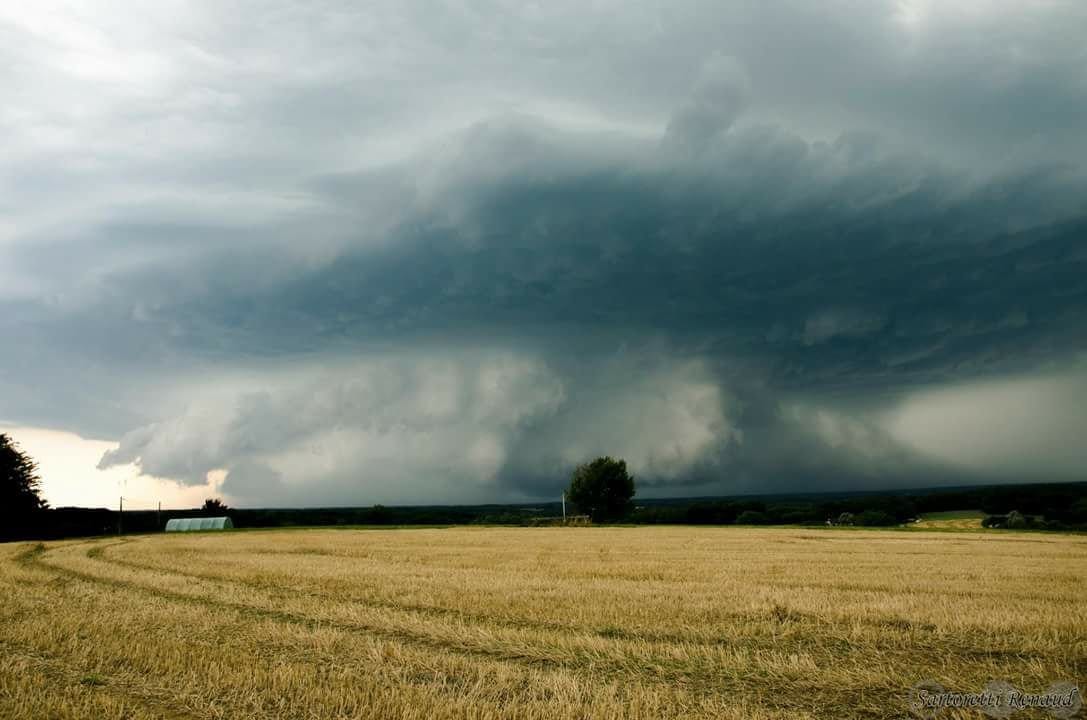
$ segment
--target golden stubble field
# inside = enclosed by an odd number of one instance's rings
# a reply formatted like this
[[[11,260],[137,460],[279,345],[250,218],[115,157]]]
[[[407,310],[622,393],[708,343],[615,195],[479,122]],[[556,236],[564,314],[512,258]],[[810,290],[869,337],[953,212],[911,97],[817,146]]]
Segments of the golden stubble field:
[[[994,678],[1036,692],[1061,679],[1084,683],[1087,669],[1087,537],[1037,534],[661,527],[653,528],[489,528],[263,531],[0,545],[0,717],[13,719],[66,718],[427,718],[891,718],[907,716],[906,693],[918,681],[934,679],[949,689],[976,692]],[[940,717],[983,717],[973,711],[947,712]]]

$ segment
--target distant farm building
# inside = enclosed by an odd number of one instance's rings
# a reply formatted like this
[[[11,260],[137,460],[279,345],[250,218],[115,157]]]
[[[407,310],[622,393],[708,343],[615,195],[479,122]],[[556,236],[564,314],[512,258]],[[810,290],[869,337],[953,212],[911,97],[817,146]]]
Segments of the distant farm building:
[[[212,530],[221,530],[233,528],[233,523],[229,517],[203,517],[201,518],[177,518],[168,520],[165,529],[166,532],[178,532]]]

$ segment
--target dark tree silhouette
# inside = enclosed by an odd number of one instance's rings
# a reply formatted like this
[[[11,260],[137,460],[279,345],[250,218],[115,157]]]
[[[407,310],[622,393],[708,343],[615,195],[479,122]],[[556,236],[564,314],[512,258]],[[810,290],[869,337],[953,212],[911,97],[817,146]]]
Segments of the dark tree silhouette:
[[[594,522],[620,519],[630,511],[632,499],[635,493],[634,480],[627,470],[625,460],[604,456],[578,466],[573,472],[566,497],[582,512],[589,514]]]
[[[0,537],[14,538],[25,535],[34,527],[36,514],[49,507],[40,494],[40,479],[36,462],[28,455],[6,434],[0,434]]]
[[[210,498],[206,499],[202,509],[204,513],[213,516],[223,515],[230,508],[218,498]]]

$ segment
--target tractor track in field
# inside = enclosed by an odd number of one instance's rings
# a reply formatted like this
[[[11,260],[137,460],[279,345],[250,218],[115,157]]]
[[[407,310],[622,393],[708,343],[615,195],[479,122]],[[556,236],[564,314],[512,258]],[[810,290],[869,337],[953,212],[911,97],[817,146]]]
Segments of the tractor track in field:
[[[682,645],[708,648],[725,648],[739,644],[723,639],[716,639],[680,633],[629,631],[614,627],[601,628],[476,614],[457,609],[430,605],[405,604],[366,598],[346,597],[304,588],[290,587],[290,594],[327,602],[356,605],[405,614],[438,619],[451,618],[463,623],[483,627],[496,626],[512,630],[533,630],[560,633],[568,637],[582,636],[610,641],[624,641]],[[239,586],[262,592],[282,591],[283,587],[239,579],[220,574],[185,571],[120,558],[108,551],[137,541],[133,539],[123,539],[117,542],[98,546],[88,552],[88,556],[110,564],[135,570],[219,583],[228,586]],[[912,623],[894,618],[860,618],[850,620],[848,626],[862,625],[877,628],[900,627],[918,635],[916,642],[949,653],[984,655],[1000,655],[1002,651],[972,640],[967,648],[937,635],[935,626]],[[783,620],[788,623],[805,623],[820,628],[819,641],[798,642],[788,646],[790,651],[832,651],[836,658],[854,648],[854,643],[842,636],[837,642],[828,642],[841,627],[835,621],[788,609]],[[735,612],[720,615],[720,620],[735,619],[765,620],[750,612]],[[1039,655],[1015,653],[1016,657],[1043,658]],[[781,583],[783,587],[809,587],[809,585]],[[780,610],[772,607],[765,615],[774,617]],[[858,592],[877,592],[869,589],[857,587]],[[1077,598],[1060,601],[1075,604]],[[774,641],[780,646],[783,640],[777,636]]]
[[[382,639],[402,642],[435,650],[444,651],[491,660],[515,663],[538,669],[576,670],[577,666],[552,659],[523,654],[492,650],[464,644],[452,643],[423,634],[389,629],[372,624],[316,618],[304,614],[243,603],[214,599],[206,596],[181,593],[129,581],[109,578],[47,562],[38,553],[23,560],[27,563],[73,579],[134,593],[192,605],[228,610],[245,616],[282,622],[310,629],[331,629],[351,633],[359,633]],[[611,670],[622,669],[626,666],[605,668]],[[172,573],[155,570],[165,576]],[[664,678],[670,682],[676,678]],[[112,564],[107,560],[102,561],[107,564]]]
[[[498,626],[513,630],[536,630],[560,633],[568,637],[594,638],[610,642],[624,641],[663,644],[676,644],[713,649],[733,646],[737,643],[675,633],[650,633],[626,631],[611,627],[602,629],[548,622],[492,617],[439,606],[416,605],[340,596],[308,589],[290,588],[290,594],[327,602],[357,605],[409,615],[413,614],[436,618],[450,617],[467,624],[482,626]],[[87,554],[108,564],[136,570],[218,583],[227,586],[240,586],[263,592],[273,592],[283,587],[237,579],[224,575],[186,571],[127,560],[105,552],[109,549],[119,547],[132,541],[122,541],[90,550]],[[790,623],[802,622],[821,627],[825,632],[836,627],[833,622],[811,615],[789,611],[784,621]],[[820,642],[790,644],[789,650],[796,651],[827,649],[826,633]],[[759,619],[751,613],[737,612],[722,616],[722,619]],[[844,639],[832,649],[836,656],[852,648],[850,643]],[[862,624],[883,627],[893,624],[883,620],[862,620]],[[921,631],[928,635],[931,628],[922,626]],[[771,609],[766,616],[773,616],[777,610]],[[775,642],[782,643],[780,636]],[[927,643],[934,640],[926,637]]]
[[[586,651],[586,657],[567,660],[544,657],[530,653],[486,648],[464,643],[451,642],[420,633],[389,629],[378,625],[315,618],[299,613],[181,593],[123,580],[108,578],[50,563],[43,559],[49,550],[42,548],[22,554],[18,561],[76,580],[140,595],[197,606],[234,612],[242,616],[287,624],[311,630],[327,629],[391,641],[461,657],[517,665],[531,670],[568,672],[595,682],[606,676],[628,677],[664,687],[681,689],[695,698],[720,697],[722,693],[737,692],[762,696],[769,706],[782,711],[810,710],[809,703],[801,707],[773,700],[780,678],[746,676],[742,678],[707,672],[698,665],[681,670],[674,664],[653,663],[640,659],[636,662],[624,662]],[[837,704],[855,707],[872,703],[877,697],[891,703],[901,692],[897,687],[825,688],[814,676],[801,682],[809,702],[820,702],[832,707]],[[136,540],[122,540],[118,542],[95,546],[88,551],[91,558],[108,565],[112,562],[104,553],[106,549]],[[885,715],[874,713],[870,717],[882,719]],[[155,569],[163,575],[171,574]]]
[[[615,628],[597,628],[526,619],[483,615],[441,606],[405,603],[352,596],[347,597],[305,588],[289,587],[290,594],[324,601],[335,602],[437,618],[451,618],[468,624],[498,626],[515,630],[535,630],[561,633],[571,636],[579,634],[612,640],[623,640],[719,647],[728,645],[720,641],[677,633],[630,632]],[[93,557],[112,565],[138,570],[241,586],[265,592],[283,590],[283,586],[235,578],[222,574],[186,571],[120,558],[104,551],[121,546],[123,542],[100,547]],[[738,612],[720,615],[721,619],[750,617],[750,614]]]
[[[834,591],[846,607],[811,596],[824,590],[825,574],[810,571],[803,561],[784,562],[788,549],[756,559],[767,572],[742,582],[754,591],[749,601],[731,591],[714,603],[704,595],[729,577],[730,566],[702,558],[693,583],[678,584],[655,563],[611,563],[611,553],[589,553],[582,569],[602,568],[572,576],[497,537],[486,547],[502,548],[501,554],[457,556],[455,544],[437,558],[427,556],[427,538],[380,544],[356,561],[335,551],[330,561],[267,561],[252,544],[228,539],[158,542],[151,535],[15,546],[3,554],[14,594],[23,583],[34,597],[23,603],[10,593],[12,632],[0,638],[0,652],[15,659],[8,671],[33,677],[27,698],[60,686],[79,708],[124,708],[177,720],[263,710],[285,718],[301,708],[259,689],[300,682],[318,698],[364,674],[376,692],[414,699],[472,697],[477,704],[514,696],[537,703],[556,698],[603,698],[617,707],[632,698],[660,698],[661,706],[700,715],[736,696],[782,716],[821,716],[820,710],[849,708],[849,717],[876,718],[899,706],[910,679],[900,667],[942,680],[947,667],[961,668],[975,679],[995,672],[1037,679],[1054,672],[1079,676],[1087,665],[1087,645],[1059,642],[1077,635],[1069,620],[1021,624],[1019,594],[1057,615],[1066,611],[1075,579],[1060,566],[1046,567],[1047,576],[1067,592],[1049,599],[1037,583],[1021,581],[998,601],[979,604],[979,625],[947,620],[947,612],[923,612],[928,597],[883,601],[913,567],[906,557],[873,564],[887,582],[869,583],[869,570],[837,557]],[[191,670],[164,673],[158,649],[168,650],[179,668],[205,656],[170,643],[189,636],[201,649],[219,637],[241,654],[229,673],[212,662],[212,673],[234,678],[233,685],[178,680]],[[100,650],[80,627],[97,613],[127,629]],[[959,569],[965,578],[957,595],[962,610],[975,610],[968,591],[976,570],[957,558],[940,567],[938,580]],[[1051,626],[1044,640],[1025,635],[1007,643],[997,631]],[[637,573],[645,571],[648,591],[627,590]],[[640,597],[653,605],[621,611]],[[1002,546],[979,557],[1003,560]],[[503,577],[477,577],[471,565]],[[535,601],[537,587],[556,600]],[[626,627],[600,626],[627,616]],[[923,594],[942,596],[939,582]],[[1028,580],[1041,572],[1028,563]],[[502,603],[505,591],[516,604]]]
[[[853,582],[847,583],[831,582],[794,581],[775,579],[747,583],[753,588],[773,590],[806,590],[818,593],[828,591],[895,596],[910,595],[927,596],[939,600],[959,595],[958,591],[918,585],[904,588]],[[974,597],[1074,605],[1080,602],[1078,598],[1065,598],[1033,592],[1017,592],[1002,588],[983,589],[975,588],[970,592]],[[644,579],[594,572],[580,575],[567,575],[572,579],[576,577],[590,581],[605,581],[612,584],[644,585]],[[499,621],[509,625],[560,631],[571,626],[514,618],[500,618]],[[340,558],[346,561],[358,560],[358,556],[309,551],[276,551],[272,552],[255,552],[254,555],[314,555]],[[388,607],[413,608],[443,614],[463,613],[468,620],[474,616],[470,613],[442,607],[421,605],[397,605],[391,602]],[[652,635],[639,632],[638,638],[658,637],[663,641],[704,643],[706,639],[663,633]],[[261,586],[211,573],[178,573],[208,579],[224,579],[233,583]],[[450,566],[450,569],[478,575],[484,573],[503,575],[499,570]],[[929,551],[896,551],[895,555],[940,558],[942,554]],[[653,580],[657,587],[676,586],[678,591],[689,585],[689,581],[669,580]],[[128,560],[110,558],[113,562],[130,564],[141,569],[175,572],[157,566],[145,565]],[[107,547],[116,547],[133,542],[138,542],[138,538],[123,538]],[[722,619],[744,617],[744,612],[721,615]],[[866,556],[871,553],[840,553]],[[1069,559],[1078,559],[1080,555],[1067,555]],[[370,600],[359,600],[360,604],[370,603]],[[585,632],[593,632],[593,628],[584,628]],[[821,619],[830,626],[834,622]],[[1021,542],[1032,542],[1028,540],[1012,539]],[[304,594],[314,591],[300,590]],[[326,596],[330,599],[338,599],[333,596]]]

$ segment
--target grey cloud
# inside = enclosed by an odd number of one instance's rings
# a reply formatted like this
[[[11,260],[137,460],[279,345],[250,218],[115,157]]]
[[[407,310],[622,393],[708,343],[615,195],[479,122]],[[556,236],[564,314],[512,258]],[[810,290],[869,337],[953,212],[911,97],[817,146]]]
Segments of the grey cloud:
[[[916,447],[878,425],[864,401],[886,410],[930,389],[1063,367],[1087,345],[1087,189],[1080,7],[999,4],[968,19],[951,5],[886,3],[641,3],[616,9],[561,2],[533,9],[494,4],[430,8],[390,1],[358,11],[331,1],[304,6],[238,2],[229,15],[211,3],[110,17],[53,21],[59,45],[40,42],[21,20],[0,25],[6,51],[34,61],[1,64],[14,108],[1,115],[0,246],[0,417],[121,441],[102,465],[138,462],[145,472],[199,485],[211,470],[227,470],[224,488],[249,502],[379,501],[530,496],[548,491],[573,461],[596,452],[624,453],[656,493],[954,482],[985,475]],[[68,64],[67,41],[94,59],[80,76]]]
[[[241,267],[275,268],[282,258],[231,248],[243,264],[229,267],[218,250],[199,260],[200,285],[184,286],[193,265],[117,277],[133,291],[111,308],[134,353],[206,363],[214,357],[233,365],[270,353],[303,379],[274,378],[258,389],[195,391],[181,411],[160,409],[154,421],[125,435],[102,465],[136,461],[149,474],[201,485],[209,472],[248,463],[269,473],[242,472],[223,486],[254,497],[246,477],[280,478],[265,502],[338,502],[520,497],[548,494],[573,463],[598,451],[625,455],[653,493],[889,485],[924,477],[927,483],[961,481],[971,473],[923,456],[857,419],[833,397],[798,412],[789,396],[829,388],[852,397],[876,385],[896,389],[1019,369],[1033,357],[1058,357],[1081,348],[1084,285],[1077,267],[1080,223],[1051,222],[1011,235],[991,223],[993,187],[972,187],[924,159],[911,162],[883,150],[877,137],[847,137],[828,147],[812,147],[776,128],[733,130],[713,140],[707,157],[681,164],[646,145],[641,160],[570,152],[582,141],[520,119],[472,129],[460,151],[434,159],[437,170],[410,168],[431,183],[401,210],[408,218],[391,226],[395,241],[344,248],[319,263],[248,279]],[[530,395],[502,394],[492,405],[528,418],[487,417],[461,353],[474,342],[519,345],[530,367],[550,368],[528,385],[553,388],[540,410]],[[331,358],[391,348],[397,361],[314,375],[312,351]],[[542,163],[494,177],[502,156],[523,142]],[[638,367],[654,356],[655,335],[663,338],[670,358],[658,371]],[[335,180],[339,198],[372,184],[366,175]],[[151,298],[151,288],[166,290],[154,304],[130,307],[127,297]],[[624,364],[606,360],[617,343],[636,359]],[[405,356],[417,337],[430,339]]]
[[[249,460],[241,460],[230,466],[220,488],[229,497],[250,505],[257,504],[268,506],[285,505],[292,499],[284,491],[282,475],[266,465]]]
[[[1012,480],[1040,475],[1054,481],[1073,481],[1081,479],[1087,451],[1080,439],[1087,420],[1087,376],[1084,363],[1082,359],[1070,366],[1049,371],[983,381],[965,382],[916,393],[887,413],[881,424],[910,446],[962,469],[1003,479]]]
[[[880,313],[869,310],[829,309],[812,314],[805,322],[802,340],[805,345],[813,345],[825,342],[836,337],[857,337],[880,331],[886,325],[886,320]]]
[[[552,493],[557,479],[602,447],[627,458],[637,473],[658,482],[679,481],[694,466],[719,464],[721,453],[740,437],[731,423],[728,398],[704,365],[660,355],[651,360],[642,354],[553,364],[505,351],[453,351],[446,347],[440,360],[431,352],[397,354],[377,362],[343,362],[331,368],[297,365],[253,379],[262,390],[226,393],[216,389],[196,390],[183,415],[133,430],[102,461],[102,468],[135,461],[145,473],[201,486],[211,471],[228,469],[222,491],[250,498],[257,478],[273,480],[266,500],[345,503],[364,496],[386,502],[398,495],[423,502]]]
[[[735,59],[717,53],[710,57],[702,67],[688,100],[676,110],[667,127],[664,140],[666,144],[675,145],[689,152],[699,152],[705,150],[713,139],[733,125],[743,110],[750,92],[750,82],[745,70]]]

